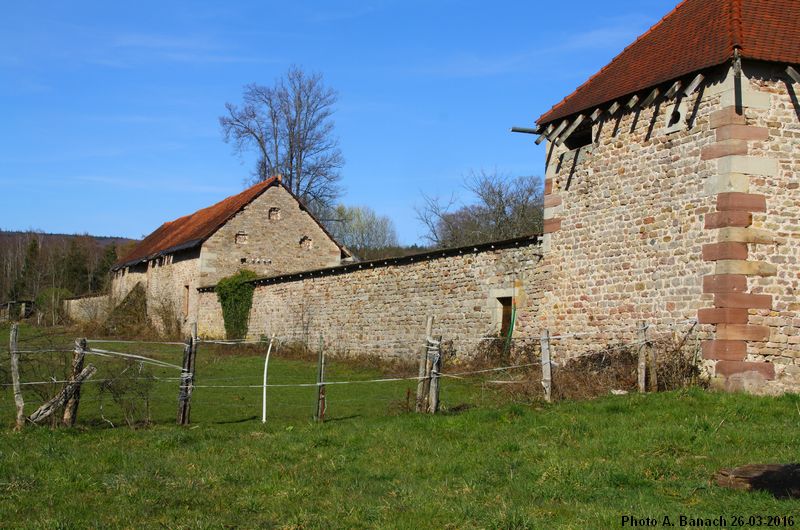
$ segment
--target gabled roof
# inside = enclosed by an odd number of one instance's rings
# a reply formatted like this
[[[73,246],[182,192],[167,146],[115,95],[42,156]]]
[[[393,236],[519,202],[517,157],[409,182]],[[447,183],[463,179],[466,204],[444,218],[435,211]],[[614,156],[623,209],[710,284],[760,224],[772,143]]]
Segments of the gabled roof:
[[[624,50],[607,65],[572,93],[536,121],[542,125],[612,101],[616,99],[707,68],[723,64],[733,57],[735,49],[739,49],[743,58],[786,63],[800,63],[800,0],[684,0],[676,8]]]
[[[348,251],[336,241],[303,204],[281,181],[280,177],[273,177],[255,185],[236,195],[227,198],[209,207],[199,210],[192,214],[165,223],[149,235],[111,268],[115,270],[164,255],[198,246],[212,235],[229,220],[250,203],[271,187],[277,185],[281,186],[295,198],[332,241],[336,243],[344,254],[349,255]]]

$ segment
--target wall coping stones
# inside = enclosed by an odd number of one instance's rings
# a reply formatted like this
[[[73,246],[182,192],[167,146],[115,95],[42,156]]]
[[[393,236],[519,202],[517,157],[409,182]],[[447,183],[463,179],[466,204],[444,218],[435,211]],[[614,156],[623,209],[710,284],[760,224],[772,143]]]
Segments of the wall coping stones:
[[[473,245],[424,252],[400,257],[358,262],[339,266],[316,269],[295,273],[257,278],[249,282],[257,286],[296,281],[315,277],[350,273],[367,268],[376,268],[403,265],[424,261],[429,261],[459,255],[475,254],[508,248],[535,245],[541,245],[541,235],[531,235],[522,237]],[[214,292],[215,285],[198,287],[198,292]],[[540,259],[544,256],[538,253]]]

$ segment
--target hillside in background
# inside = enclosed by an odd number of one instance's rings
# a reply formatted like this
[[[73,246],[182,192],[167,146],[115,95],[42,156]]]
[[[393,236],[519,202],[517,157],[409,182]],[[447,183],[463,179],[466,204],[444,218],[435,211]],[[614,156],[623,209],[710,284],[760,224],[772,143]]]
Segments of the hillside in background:
[[[105,291],[109,284],[109,269],[119,255],[124,254],[136,241],[128,238],[84,235],[50,234],[33,231],[0,231],[0,301],[13,300],[37,300],[37,306],[54,305],[66,297]]]

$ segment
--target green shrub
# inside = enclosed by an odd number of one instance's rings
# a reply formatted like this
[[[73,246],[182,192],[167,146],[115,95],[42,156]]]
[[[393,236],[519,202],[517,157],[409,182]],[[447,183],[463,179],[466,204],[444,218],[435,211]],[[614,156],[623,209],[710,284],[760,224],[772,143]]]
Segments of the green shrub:
[[[238,339],[243,338],[247,335],[249,314],[252,303],[254,287],[250,281],[259,276],[255,272],[248,270],[242,270],[234,275],[221,279],[215,288],[222,310],[227,339]]]

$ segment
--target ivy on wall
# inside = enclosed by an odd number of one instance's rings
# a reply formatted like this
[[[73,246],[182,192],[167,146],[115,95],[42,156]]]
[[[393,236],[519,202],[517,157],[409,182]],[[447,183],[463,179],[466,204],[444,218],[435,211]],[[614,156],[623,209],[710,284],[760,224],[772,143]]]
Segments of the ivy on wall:
[[[221,306],[227,339],[238,339],[245,338],[248,330],[248,320],[253,298],[254,286],[250,281],[259,276],[255,272],[248,270],[241,270],[234,275],[221,279],[214,288]]]

